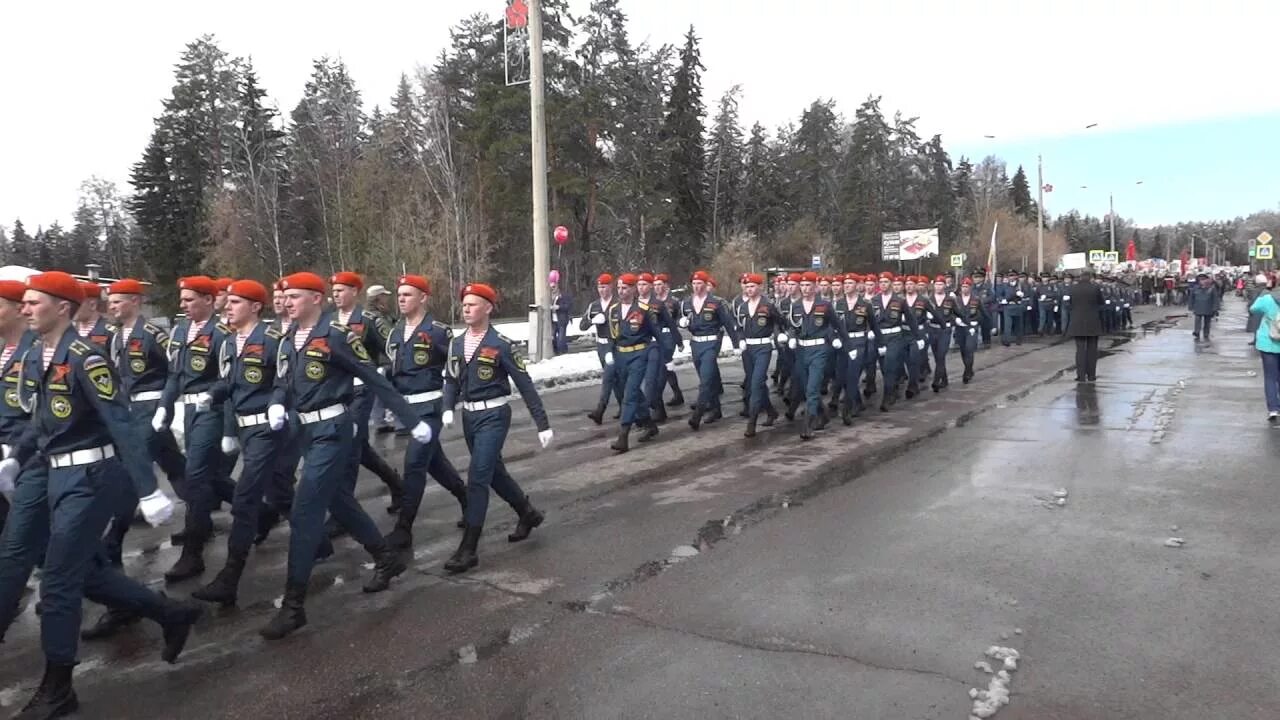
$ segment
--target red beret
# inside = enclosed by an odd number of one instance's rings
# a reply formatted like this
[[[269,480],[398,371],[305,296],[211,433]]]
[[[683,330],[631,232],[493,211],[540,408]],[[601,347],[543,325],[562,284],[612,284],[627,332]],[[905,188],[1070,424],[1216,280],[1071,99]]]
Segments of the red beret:
[[[764,283],[764,277],[759,274],[748,273],[743,275],[743,284],[754,284],[759,285]]]
[[[711,276],[706,271],[702,270],[697,270],[692,275],[691,280],[696,281],[711,282]]]
[[[878,278],[881,280],[893,280],[893,273],[889,271],[884,271],[879,274]]]
[[[145,294],[145,289],[143,285],[140,281],[133,279],[127,278],[111,283],[108,287],[108,294],[140,295]]]
[[[971,277],[966,277],[962,279],[961,284],[965,286],[971,286],[975,283]]]
[[[357,273],[349,271],[341,271],[333,275],[330,282],[335,285],[342,285],[352,287],[359,289],[363,288],[364,284],[363,278]]]
[[[214,280],[206,276],[192,276],[180,278],[179,285],[179,290],[191,290],[197,293],[210,296],[214,296],[218,294],[218,289]]]
[[[843,283],[845,278],[843,274],[838,274],[831,277],[830,279],[832,283]]]
[[[82,290],[86,300],[89,299],[100,299],[101,297],[102,287],[95,282],[89,281],[82,281],[81,284]]]
[[[22,302],[24,294],[27,288],[26,284],[20,281],[12,280],[0,280],[0,298],[17,303]]]
[[[486,284],[476,283],[469,283],[463,287],[460,295],[460,299],[464,298],[468,295],[475,295],[485,299],[493,305],[498,305],[498,294],[493,288]]]
[[[67,273],[58,271],[50,271],[29,277],[26,282],[26,287],[51,296],[79,304],[84,302],[83,289],[80,282]]]
[[[638,277],[638,280],[643,282],[650,283],[654,282],[654,274],[647,272],[641,272]]]
[[[229,285],[227,291],[229,295],[234,295],[248,300],[266,305],[269,299],[268,293],[265,287],[260,283],[253,280],[244,279],[234,281]]]
[[[818,278],[818,274],[814,272],[810,271],[802,274],[801,277],[801,282],[817,282]]]
[[[288,290],[293,289],[306,290],[324,294],[326,290],[325,282],[321,277],[313,273],[307,272],[298,272],[284,277],[281,281],[284,290]]]
[[[407,274],[400,276],[397,282],[397,287],[402,286],[407,286],[415,288],[425,294],[430,294],[430,288],[428,279],[424,276]]]
[[[218,278],[214,281],[216,288],[219,293],[228,290],[234,281],[234,278],[222,277],[223,278]]]
[[[637,282],[637,276],[632,273],[624,273],[618,278],[619,284],[630,286],[635,286]]]
[[[281,291],[285,290],[285,286],[284,279],[282,278],[276,281],[273,285],[273,291]]]
[[[788,282],[800,282],[802,278],[802,274],[793,272],[788,274],[786,278]]]
[[[935,283],[940,282],[945,284],[947,281],[949,276],[940,274],[935,277],[934,280]]]
[[[669,275],[665,273],[657,273],[654,277],[654,282],[658,282],[669,283]]]
[[[597,285],[610,285],[614,282],[614,278],[611,274],[607,273],[603,273],[598,276],[597,281]]]

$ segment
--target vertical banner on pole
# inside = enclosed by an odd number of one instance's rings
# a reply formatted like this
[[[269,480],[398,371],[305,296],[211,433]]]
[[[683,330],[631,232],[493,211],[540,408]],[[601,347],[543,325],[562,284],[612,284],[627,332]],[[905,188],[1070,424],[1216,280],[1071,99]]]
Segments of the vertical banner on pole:
[[[505,77],[507,86],[526,84],[530,82],[530,44],[528,20],[529,11],[527,0],[507,0],[504,24]]]

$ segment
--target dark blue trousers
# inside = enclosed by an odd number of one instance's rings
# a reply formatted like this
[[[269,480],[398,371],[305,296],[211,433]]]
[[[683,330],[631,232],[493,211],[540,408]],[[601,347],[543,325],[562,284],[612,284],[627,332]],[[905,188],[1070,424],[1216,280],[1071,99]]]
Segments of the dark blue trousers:
[[[974,358],[977,346],[978,336],[978,327],[971,326],[967,328],[956,328],[954,331],[954,338],[960,350],[965,373],[971,376],[973,373]]]
[[[644,396],[650,410],[655,414],[659,414],[662,403],[662,390],[665,383],[665,371],[661,348],[656,343],[643,352],[646,360],[643,381]]]
[[[763,411],[773,412],[773,407],[768,395],[767,380],[772,351],[772,344],[749,345],[742,354],[742,358],[747,384],[748,413],[749,417],[755,417]]]
[[[17,615],[18,606],[27,582],[33,570],[44,556],[49,536],[49,508],[47,491],[48,471],[43,463],[34,458],[24,467],[15,481],[15,488],[12,494],[10,514],[4,531],[0,536],[0,638]]]
[[[266,490],[273,482],[275,475],[284,432],[273,432],[268,424],[238,429],[241,459],[241,472],[234,492],[231,511],[232,524],[228,539],[228,556],[247,556],[258,528],[258,518]]]
[[[463,411],[463,432],[470,454],[467,502],[465,520],[468,527],[482,527],[486,518],[490,488],[515,509],[525,503],[525,495],[507,470],[501,456],[504,443],[510,427],[511,407],[506,406],[473,412]]]
[[[706,342],[699,342],[691,341],[693,359],[699,378],[698,406],[705,412],[721,410],[720,395],[722,391],[721,380],[718,364],[718,352],[720,345],[720,340]]]
[[[927,332],[927,349],[931,351],[934,362],[934,386],[936,387],[949,380],[946,363],[947,354],[949,350],[952,334],[952,327],[945,328],[930,328]]]
[[[404,466],[404,493],[401,517],[407,518],[411,522],[419,510],[426,486],[426,479],[428,472],[443,487],[457,498],[466,492],[466,487],[457,471],[444,454],[440,441],[442,426],[439,415],[436,411],[441,403],[437,400],[414,407],[420,411],[420,418],[427,422],[433,432],[432,440],[427,445],[411,439],[405,453]]]
[[[883,393],[887,396],[895,392],[897,384],[906,372],[909,352],[909,348],[913,342],[905,333],[899,333],[890,337],[886,340],[886,352],[882,360],[883,386]]]
[[[137,401],[131,404],[131,428],[135,438],[141,438],[154,462],[158,464],[176,493],[185,500],[185,460],[171,431],[167,429],[159,433],[155,432],[151,423],[160,401]],[[113,516],[113,520],[104,539],[108,556],[115,565],[120,566],[122,562],[122,549],[124,538],[136,513],[138,498],[131,484],[121,491],[121,500]]]
[[[623,389],[622,384],[619,380],[619,374],[617,370],[617,366],[606,363],[605,357],[609,351],[609,346],[597,344],[597,355],[602,369],[601,384],[601,393],[599,401],[600,406],[607,407],[610,395],[616,398],[617,404],[621,407],[623,400]]]
[[[1002,320],[1001,341],[1003,346],[1008,346],[1015,341],[1020,343],[1023,335],[1023,327],[1024,311],[1022,305],[1009,304],[1004,306],[1002,310]]]
[[[794,398],[804,400],[807,414],[811,417],[817,417],[821,412],[821,388],[829,353],[829,348],[826,344],[809,347],[799,347],[795,350],[796,358],[793,376]]]
[[[233,492],[218,486],[228,482],[224,465],[225,459],[221,449],[221,440],[224,430],[223,408],[219,406],[197,413],[193,405],[186,405],[184,415],[186,454],[186,468],[183,498],[186,503],[185,530],[189,539],[197,544],[205,543],[213,533],[212,513],[223,498],[229,499]]]
[[[860,382],[864,372],[874,373],[876,365],[875,358],[877,357],[873,338],[869,346],[858,339],[852,348],[842,348],[841,354],[844,358],[843,366],[844,376],[843,380],[846,391],[843,401],[844,406],[860,411],[864,408]],[[850,351],[857,353],[855,357],[849,358]]]
[[[645,349],[627,353],[615,352],[615,366],[620,374],[619,380],[624,385],[624,396],[621,421],[625,425],[631,425],[637,422],[647,422],[650,417],[650,405],[644,390],[644,385],[652,359],[657,355],[653,349]]]

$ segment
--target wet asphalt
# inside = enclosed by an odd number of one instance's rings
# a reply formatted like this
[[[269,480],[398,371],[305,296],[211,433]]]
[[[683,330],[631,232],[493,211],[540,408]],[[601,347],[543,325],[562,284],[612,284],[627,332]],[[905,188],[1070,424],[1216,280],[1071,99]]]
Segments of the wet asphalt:
[[[111,641],[83,644],[76,682],[85,718],[517,718],[779,717],[966,718],[972,710],[969,688],[986,688],[991,676],[973,667],[991,645],[1013,647],[1022,655],[999,718],[1272,718],[1280,716],[1280,690],[1272,678],[1278,637],[1269,613],[1280,573],[1272,512],[1280,493],[1269,463],[1280,435],[1266,424],[1256,354],[1245,344],[1243,302],[1230,298],[1213,341],[1195,344],[1180,309],[1137,308],[1138,329],[1105,339],[1097,384],[1073,383],[1073,346],[1033,337],[1020,347],[979,352],[977,379],[964,387],[953,354],[951,389],[828,428],[806,444],[785,421],[748,441],[735,414],[694,434],[678,408],[656,442],[618,457],[607,450],[617,426],[596,427],[585,418],[598,389],[573,386],[543,395],[557,433],[552,449],[541,452],[527,415],[519,408],[507,448],[509,468],[549,519],[526,543],[506,543],[515,515],[495,497],[475,572],[447,577],[440,568],[459,540],[453,499],[431,485],[418,523],[413,567],[384,594],[363,595],[367,555],[346,538],[314,574],[306,629],[270,645],[256,635],[282,591],[288,528],[281,528],[252,555],[237,610],[213,610],[201,621],[177,666],[159,661],[159,628],[140,623]],[[29,606],[0,647],[0,715],[17,710],[39,678],[38,620]],[[134,529],[125,569],[157,588],[179,551],[165,543],[169,529]],[[359,493],[380,527],[391,526],[381,485],[366,476]],[[738,363],[723,358],[727,409],[737,409]],[[457,428],[446,433],[445,452],[465,468],[465,446]],[[224,531],[207,553],[210,580],[223,560]],[[398,463],[404,439],[379,435],[379,448]],[[181,597],[200,585],[191,580],[164,590]],[[686,366],[681,385],[696,387]],[[100,611],[86,604],[86,624]]]

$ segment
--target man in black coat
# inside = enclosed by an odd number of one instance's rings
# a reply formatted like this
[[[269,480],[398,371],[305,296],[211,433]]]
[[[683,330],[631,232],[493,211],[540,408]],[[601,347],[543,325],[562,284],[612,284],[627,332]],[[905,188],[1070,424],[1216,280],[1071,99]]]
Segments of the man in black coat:
[[[1092,273],[1085,269],[1077,282],[1070,286],[1064,296],[1070,295],[1071,309],[1069,323],[1066,329],[1066,336],[1075,338],[1076,348],[1076,382],[1095,381],[1098,356],[1098,340],[1102,332],[1100,313],[1104,303],[1101,288],[1092,281]]]

